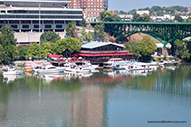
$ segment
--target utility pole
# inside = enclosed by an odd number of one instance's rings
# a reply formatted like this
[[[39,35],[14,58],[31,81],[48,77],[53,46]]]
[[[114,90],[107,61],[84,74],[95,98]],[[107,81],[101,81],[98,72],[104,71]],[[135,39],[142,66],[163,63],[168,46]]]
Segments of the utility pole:
[[[130,2],[130,23],[131,21],[131,8],[132,10],[131,0]]]

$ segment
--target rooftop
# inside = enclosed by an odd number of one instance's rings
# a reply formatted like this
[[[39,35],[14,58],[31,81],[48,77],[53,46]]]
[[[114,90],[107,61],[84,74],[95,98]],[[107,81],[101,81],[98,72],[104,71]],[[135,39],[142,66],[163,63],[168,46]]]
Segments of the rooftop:
[[[120,44],[109,42],[91,42],[87,43],[81,46],[81,48],[86,48],[91,49],[103,46],[111,44],[114,45],[122,47],[123,47],[125,46]]]

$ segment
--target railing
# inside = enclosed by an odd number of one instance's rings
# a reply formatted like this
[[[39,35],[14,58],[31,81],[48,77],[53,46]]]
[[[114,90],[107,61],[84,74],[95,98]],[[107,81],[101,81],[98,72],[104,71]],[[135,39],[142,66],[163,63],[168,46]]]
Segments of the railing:
[[[123,50],[109,51],[85,51],[81,50],[80,52],[79,50],[79,53],[83,53],[94,54],[100,54],[107,53],[105,54],[112,53],[129,53],[129,51],[127,50]]]

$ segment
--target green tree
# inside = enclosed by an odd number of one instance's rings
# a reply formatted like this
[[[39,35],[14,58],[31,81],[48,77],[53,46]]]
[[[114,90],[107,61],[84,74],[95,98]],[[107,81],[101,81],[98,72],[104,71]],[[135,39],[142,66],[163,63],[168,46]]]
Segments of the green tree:
[[[140,15],[136,13],[135,14],[134,12],[132,21],[135,22],[149,22],[150,20],[150,16],[146,14]]]
[[[94,40],[94,33],[89,31],[85,36],[85,41],[89,42]]]
[[[121,17],[120,17],[117,15],[113,15],[105,17],[104,21],[122,21]]]
[[[47,31],[49,32],[44,32],[40,37],[40,41],[42,45],[45,41],[45,44],[47,42],[56,43],[57,40],[61,39],[58,33],[57,35],[56,33],[52,31]]]
[[[133,12],[133,17],[132,22],[138,22],[142,19],[140,19],[140,14],[138,14],[135,12],[134,14]]]
[[[28,49],[25,47],[21,47],[19,50],[19,56],[22,57],[26,57],[28,54]]]
[[[137,42],[129,42],[125,44],[126,49],[130,51],[129,52],[133,53],[133,57],[137,59],[140,59],[142,61],[149,61],[151,59],[151,55],[155,53],[157,49],[157,47],[154,41],[152,40],[151,39],[149,36],[144,36],[142,40]]]
[[[104,28],[103,24],[99,25],[97,25],[99,24],[95,25],[94,30],[94,40],[97,41],[105,41],[105,39],[106,35],[104,31]]]
[[[105,20],[106,17],[114,15],[112,12],[113,11],[105,11],[98,13],[100,14],[100,18],[101,20]]]
[[[31,44],[28,50],[28,56],[33,58],[38,57],[40,57],[40,49],[38,44],[37,43],[33,43],[32,46]]]
[[[121,10],[118,12],[119,15],[124,14],[128,14],[128,13]]]
[[[4,54],[4,58],[3,56],[2,62],[8,62],[12,60],[14,60],[17,55],[16,46],[16,39],[14,37],[14,32],[12,27],[8,28],[10,27],[3,26],[1,27],[0,40],[0,45],[3,47],[0,49],[4,51],[2,51]]]
[[[189,50],[190,50],[186,43],[181,40],[177,39],[174,41],[174,48],[176,56],[182,59],[190,59],[191,54],[190,54]]]
[[[67,49],[72,52],[73,51],[79,51],[81,49],[80,45],[81,47],[82,43],[80,43],[80,40],[75,38],[69,37],[67,38],[58,40],[56,43],[55,48],[56,46],[56,53],[58,54],[62,54],[63,50]]]
[[[85,41],[85,35],[87,34],[85,30],[85,28],[83,28],[81,32],[81,38],[80,36],[81,41]]]
[[[5,53],[3,48],[1,44],[0,45],[0,62],[1,62],[5,59],[4,56],[5,58]]]
[[[186,18],[186,22],[191,22],[191,18],[190,16],[187,20]]]
[[[41,56],[44,57],[45,57],[50,54],[53,54],[52,49],[53,45],[56,45],[51,43],[52,42],[46,42],[48,43],[43,43],[41,46]]]
[[[76,34],[76,25],[72,22],[74,21],[72,21],[68,23],[66,30],[67,33],[65,34],[71,37],[76,38],[77,34],[76,36],[77,32]]]
[[[85,19],[84,18],[84,14],[82,17],[82,21],[79,22],[79,26],[86,27],[87,25],[87,23]]]
[[[95,39],[92,37],[94,36],[93,32],[90,32],[90,30],[87,34],[84,27],[81,32],[81,35],[80,40],[85,42],[89,42]]]
[[[183,22],[184,21],[182,17],[179,16],[181,15],[176,14],[178,15],[175,15],[174,21],[178,20],[177,21],[179,22]]]

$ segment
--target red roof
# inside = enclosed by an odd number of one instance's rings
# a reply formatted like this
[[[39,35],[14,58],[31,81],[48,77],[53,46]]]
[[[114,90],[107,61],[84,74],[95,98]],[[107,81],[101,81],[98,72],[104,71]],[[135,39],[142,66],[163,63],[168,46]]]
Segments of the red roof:
[[[77,53],[72,56],[74,56],[78,57],[79,56],[83,56],[92,57],[95,56],[93,57],[98,56],[120,56],[133,55],[132,53],[107,53],[95,54],[91,54],[81,53]]]
[[[47,57],[53,58],[54,57],[60,57],[62,56],[55,54],[57,55],[48,55]]]

